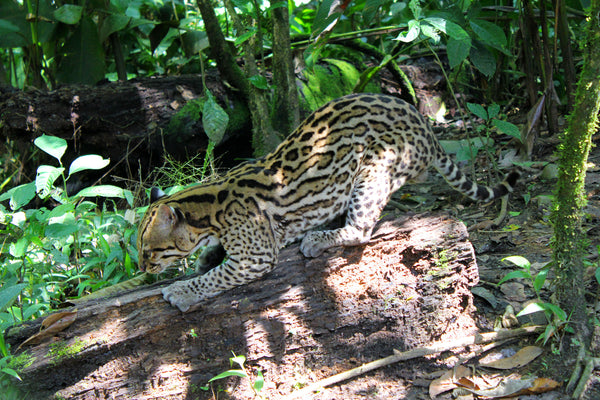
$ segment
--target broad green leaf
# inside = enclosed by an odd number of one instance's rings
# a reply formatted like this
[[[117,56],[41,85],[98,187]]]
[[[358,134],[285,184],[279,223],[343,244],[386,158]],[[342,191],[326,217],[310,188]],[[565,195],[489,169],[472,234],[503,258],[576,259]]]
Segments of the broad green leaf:
[[[94,21],[89,16],[83,17],[70,37],[63,46],[61,52],[66,54],[58,68],[57,76],[60,81],[66,83],[75,83],[94,84],[104,77],[105,70],[103,49],[98,36],[98,30]]]
[[[512,279],[516,279],[520,278],[530,280],[531,276],[528,271],[522,270],[515,270],[517,271],[512,271],[505,275],[498,283],[498,285],[500,285],[505,282]]]
[[[69,168],[69,176],[80,171],[87,170],[97,170],[101,169],[105,167],[110,163],[110,159],[105,159],[101,156],[92,154],[93,155],[87,155],[81,156],[74,160],[71,164]]]
[[[207,98],[203,106],[202,121],[204,130],[210,141],[216,144],[220,143],[223,137],[229,121],[229,116],[217,102],[211,92],[207,90],[206,92]]]
[[[100,185],[82,189],[73,197],[111,197],[124,198],[126,197],[124,189],[111,185]]]
[[[63,5],[54,12],[54,16],[57,20],[66,24],[74,25],[78,23],[81,19],[83,8],[84,7],[76,5],[70,4]]]
[[[218,380],[233,376],[240,377],[247,377],[247,375],[244,371],[240,370],[228,370],[212,378],[208,381],[209,383]]]
[[[366,24],[370,23],[379,11],[383,5],[387,0],[370,0],[366,1],[364,7],[362,11],[362,17],[365,23]]]
[[[422,12],[422,8],[420,4],[420,0],[410,0],[409,5],[409,7],[415,19],[420,19]]]
[[[523,268],[529,271],[529,270],[531,266],[530,262],[524,257],[520,256],[510,256],[502,259],[502,261],[507,261],[512,263],[516,265],[521,268]]]
[[[269,88],[268,83],[265,77],[261,75],[255,75],[248,78],[248,79],[252,85],[260,89],[265,90]]]
[[[25,47],[31,44],[31,35],[30,26],[26,19],[26,10],[22,7],[19,6],[19,2],[15,1],[0,1],[0,17],[2,18],[0,21],[0,48],[6,48]]]
[[[48,197],[52,192],[54,188],[54,183],[61,175],[64,171],[64,167],[55,167],[47,165],[42,165],[38,167],[37,172],[35,184],[37,193],[40,198],[44,199]]]
[[[440,36],[436,28],[430,25],[425,24],[421,24],[420,27],[421,29],[421,33],[423,33],[423,35],[432,39],[435,44],[439,43],[440,39]]]
[[[188,56],[192,56],[198,54],[209,47],[209,43],[207,35],[205,31],[189,31],[182,34],[183,46],[185,51]]]
[[[67,148],[67,144],[66,140],[55,136],[42,135],[34,140],[35,145],[42,150],[55,158],[60,162],[61,159],[65,152]]]
[[[556,305],[551,303],[546,302],[538,304],[545,310],[548,311],[558,318],[561,321],[566,321],[567,319],[567,314],[563,309]]]
[[[484,107],[479,104],[473,103],[467,103],[467,108],[474,114],[479,118],[485,121],[487,121],[489,117],[487,112]]]
[[[29,183],[20,185],[9,190],[1,195],[0,196],[0,201],[3,201],[9,199],[9,204],[12,210],[15,211],[19,209],[23,206],[27,204],[34,198],[36,193],[36,189],[35,182],[31,182]]]
[[[123,15],[117,14],[112,14],[105,18],[102,22],[99,35],[100,42],[104,42],[112,33],[120,31],[124,29],[128,25],[131,20],[131,17]]]
[[[504,32],[500,27],[495,24],[491,22],[479,19],[473,19],[469,22],[472,29],[482,42],[495,48],[502,49],[506,46],[507,42]]]
[[[515,125],[509,122],[501,120],[495,119],[493,121],[493,125],[499,130],[503,133],[508,135],[514,137],[520,141],[522,141],[521,136],[521,132],[519,128]]]
[[[410,20],[408,23],[408,30],[400,33],[395,40],[399,40],[408,43],[413,41],[417,39],[420,33],[420,23],[416,20]]]
[[[486,47],[479,43],[475,42],[471,48],[470,53],[470,59],[474,66],[481,72],[488,77],[491,77],[495,73],[496,69],[496,62],[494,57],[492,53]]]
[[[461,41],[470,40],[468,33],[461,27],[457,24],[443,18],[435,17],[429,17],[422,20],[429,24],[442,32],[446,34],[451,38]]]
[[[80,229],[76,223],[54,223],[46,226],[45,230],[44,232],[46,236],[50,238],[54,238],[58,239],[68,237]]]
[[[27,237],[23,237],[21,238],[15,242],[11,243],[9,249],[9,254],[15,258],[20,258],[24,256],[25,255],[30,242]]]
[[[595,271],[595,277],[598,283],[600,283],[600,267],[597,267]]]
[[[7,286],[3,286],[0,290],[0,312],[4,312],[21,293],[23,289],[29,285],[25,283],[21,283],[5,287]]]
[[[0,34],[12,33],[16,33],[19,32],[19,27],[15,25],[8,21],[0,19]]]
[[[462,63],[466,59],[469,54],[471,46],[471,41],[469,37],[465,40],[458,40],[450,37],[447,42],[447,47],[446,45],[447,52],[450,68],[454,68]]]
[[[490,119],[494,118],[498,116],[500,110],[500,106],[496,103],[492,103],[488,108],[488,114]]]

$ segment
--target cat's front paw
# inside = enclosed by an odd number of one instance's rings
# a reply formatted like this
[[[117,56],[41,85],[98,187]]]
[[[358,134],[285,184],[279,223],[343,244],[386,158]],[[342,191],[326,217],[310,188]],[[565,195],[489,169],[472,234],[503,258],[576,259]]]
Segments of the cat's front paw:
[[[308,232],[304,237],[300,245],[300,250],[305,257],[312,258],[318,257],[325,250],[329,247],[328,246],[324,246],[321,240],[322,240],[318,232]]]
[[[186,312],[190,307],[192,305],[196,303],[200,300],[198,296],[190,287],[190,283],[187,281],[182,281],[180,282],[176,282],[162,289],[162,293],[165,300],[169,302],[170,304],[179,308],[182,312]]]

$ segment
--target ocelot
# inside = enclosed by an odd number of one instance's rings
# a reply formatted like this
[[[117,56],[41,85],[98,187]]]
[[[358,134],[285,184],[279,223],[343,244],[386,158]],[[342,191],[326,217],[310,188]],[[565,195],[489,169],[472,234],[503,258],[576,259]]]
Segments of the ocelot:
[[[227,255],[224,263],[193,279],[176,282],[163,289],[164,298],[184,312],[192,305],[238,285],[257,279],[273,269],[277,261],[279,249],[301,238],[300,250],[307,257],[316,257],[329,247],[361,245],[367,242],[382,210],[394,192],[407,182],[418,178],[432,165],[452,187],[474,200],[488,201],[510,193],[520,174],[511,171],[500,184],[492,188],[478,185],[467,178],[442,149],[425,118],[412,106],[400,99],[388,95],[372,94],[354,94],[329,102],[310,115],[297,129],[270,154],[261,159],[239,165],[212,183],[190,187],[168,197],[154,189],[151,194],[152,203],[139,226],[138,243],[140,268],[151,273],[161,272],[175,261],[205,246],[210,251],[221,246]],[[344,213],[346,219],[343,228],[321,231],[310,231]]]

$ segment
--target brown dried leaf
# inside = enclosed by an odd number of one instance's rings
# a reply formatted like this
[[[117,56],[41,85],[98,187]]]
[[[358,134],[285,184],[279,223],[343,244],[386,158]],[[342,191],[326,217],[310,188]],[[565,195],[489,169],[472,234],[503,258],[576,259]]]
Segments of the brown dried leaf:
[[[33,335],[21,344],[19,347],[20,348],[26,345],[31,345],[39,343],[46,338],[51,337],[62,331],[71,325],[76,320],[77,314],[77,310],[72,311],[55,313],[49,316],[42,321],[40,332]]]
[[[442,393],[447,391],[452,390],[458,386],[455,381],[465,378],[469,378],[472,374],[470,369],[461,365],[460,365],[452,370],[448,371],[438,378],[434,380],[430,383],[429,390],[430,397],[433,398],[438,395]]]
[[[529,363],[539,356],[543,351],[542,349],[536,346],[527,346],[520,350],[513,356],[493,361],[487,362],[481,362],[480,365],[491,368],[498,369],[510,369],[519,368]]]

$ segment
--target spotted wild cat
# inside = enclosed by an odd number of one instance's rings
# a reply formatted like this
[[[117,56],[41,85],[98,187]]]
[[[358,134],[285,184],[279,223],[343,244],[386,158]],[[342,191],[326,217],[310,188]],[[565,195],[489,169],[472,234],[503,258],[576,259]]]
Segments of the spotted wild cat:
[[[474,200],[487,201],[503,196],[511,191],[518,177],[516,172],[509,173],[503,182],[491,189],[468,180],[442,149],[425,118],[411,105],[395,97],[377,94],[354,94],[332,101],[315,111],[283,142],[271,153],[262,159],[240,165],[212,183],[191,187],[170,196],[164,196],[153,190],[152,202],[139,227],[138,244],[140,269],[157,274],[176,261],[194,252],[201,247],[212,249],[222,246],[228,256],[224,263],[196,278],[176,282],[163,289],[164,298],[184,312],[194,304],[236,286],[255,280],[273,269],[277,262],[279,249],[302,237],[300,250],[307,257],[316,257],[329,247],[359,245],[367,242],[383,208],[394,191],[423,174],[432,166],[445,178],[449,185]],[[342,213],[346,218],[345,226],[337,230],[310,231]]]

